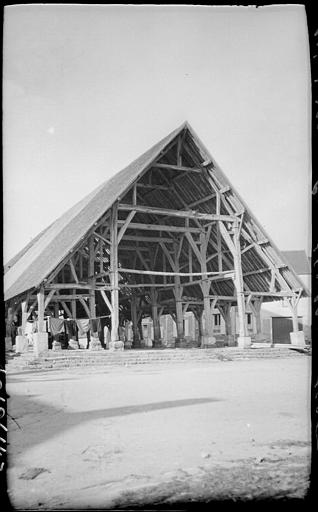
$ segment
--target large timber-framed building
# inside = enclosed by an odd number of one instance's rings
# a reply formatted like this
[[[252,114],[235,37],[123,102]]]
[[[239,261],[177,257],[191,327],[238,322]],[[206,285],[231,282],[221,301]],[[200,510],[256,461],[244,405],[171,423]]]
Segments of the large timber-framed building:
[[[133,328],[133,347],[137,347],[140,341],[139,330],[142,317],[146,315],[152,317],[154,346],[160,345],[160,315],[171,314],[176,324],[176,346],[183,346],[185,334],[183,318],[186,311],[192,311],[199,325],[202,346],[214,345],[212,312],[216,307],[225,321],[227,339],[244,347],[250,346],[251,342],[246,323],[246,306],[256,318],[257,333],[261,334],[260,312],[262,302],[285,299],[289,303],[293,320],[292,343],[303,344],[303,333],[298,329],[297,306],[300,298],[308,296],[308,291],[221,170],[187,121],[120,172],[104,183],[79,202],[43,231],[5,265],[4,296],[8,321],[17,313],[23,329],[32,312],[37,312],[37,331],[34,344],[37,354],[47,350],[47,333],[44,326],[46,315],[57,316],[63,311],[64,317],[69,319],[109,317],[111,334],[110,349],[121,350],[125,346],[119,335],[119,327],[123,320],[131,320]],[[230,311],[233,306],[237,307],[239,322],[238,336],[235,340],[231,331]],[[92,347],[98,348],[97,334],[93,332],[95,343]]]

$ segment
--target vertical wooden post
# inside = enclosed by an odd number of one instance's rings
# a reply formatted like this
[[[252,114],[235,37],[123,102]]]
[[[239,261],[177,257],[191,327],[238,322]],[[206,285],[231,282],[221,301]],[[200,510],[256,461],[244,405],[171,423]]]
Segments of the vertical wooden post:
[[[154,289],[156,288],[151,288],[150,293],[151,297],[152,317],[153,322],[154,344],[155,347],[161,346],[160,320],[159,318],[158,311],[158,294],[157,290]]]
[[[45,332],[44,323],[44,299],[45,297],[44,292],[44,288],[42,285],[37,295],[38,307],[38,332],[41,333]]]
[[[89,239],[89,258],[88,273],[89,277],[88,281],[90,286],[89,291],[89,316],[90,320],[96,319],[96,309],[95,286],[95,260],[94,241],[94,237],[92,234]],[[89,350],[101,350],[102,346],[100,341],[98,337],[98,333],[94,332],[91,328],[90,335]]]
[[[201,312],[200,310],[197,316],[198,325],[199,335],[199,346],[203,347],[204,332],[204,328],[203,319],[204,309],[202,308]]]
[[[176,320],[177,338],[175,344],[176,347],[181,347],[184,343],[184,320],[182,304],[182,300],[183,288],[181,284],[181,279],[179,275],[175,275],[174,280],[174,290],[176,309]],[[175,244],[175,249],[174,268],[176,273],[179,272],[179,265],[178,250]]]
[[[83,256],[81,252],[79,255],[79,274],[80,280],[83,280]]]
[[[224,320],[225,324],[226,341],[229,346],[233,346],[235,343],[235,341],[232,330],[231,308],[231,303],[226,303],[222,305],[217,306]]]
[[[261,334],[261,316],[260,312],[261,308],[260,307],[256,309],[255,320],[256,318],[256,334]]]
[[[6,314],[6,327],[5,346],[6,350],[11,350],[12,348],[11,326],[13,319],[13,309],[12,307],[8,307]]]
[[[111,241],[110,254],[110,271],[111,293],[112,312],[111,313],[111,341],[109,347],[110,350],[124,350],[124,342],[119,340],[119,291],[118,268],[118,205],[116,202],[111,209],[110,220],[110,237]]]
[[[45,329],[44,317],[45,309],[45,292],[43,284],[39,290],[37,294],[38,316],[38,332],[33,334],[34,349],[35,355],[38,356],[44,354],[48,351],[48,334]]]
[[[133,347],[136,348],[140,346],[138,323],[137,304],[137,297],[134,295],[132,295],[131,300],[131,314],[133,333]]]
[[[216,339],[213,335],[213,321],[210,303],[209,293],[210,287],[210,281],[208,280],[207,271],[206,255],[207,251],[207,238],[205,234],[201,232],[200,237],[200,245],[201,265],[202,279],[201,288],[203,296],[203,302],[205,321],[204,331],[202,339],[202,347],[211,345],[216,343]]]
[[[297,309],[297,305],[295,304],[295,300],[293,297],[290,301],[290,306],[292,315],[293,331],[293,332],[297,332],[299,331],[298,318]]]
[[[21,321],[22,331],[23,336],[25,333],[26,324],[27,320],[27,316],[28,300],[21,302],[21,313],[22,319]]]
[[[92,234],[89,239],[89,280],[88,280],[90,285],[89,292],[89,302],[90,318],[95,318],[96,316],[96,312],[95,291],[95,286],[94,269],[95,271],[94,265],[95,261],[94,248],[94,238]]]
[[[291,343],[299,347],[305,347],[306,343],[305,342],[304,332],[299,330],[298,317],[297,308],[298,310],[298,305],[301,295],[301,290],[298,295],[294,294],[289,301],[290,306],[292,315],[293,328],[293,332],[290,333],[290,335]]]
[[[76,299],[74,299],[76,298],[72,299],[71,305],[72,317],[74,319],[76,319]],[[72,291],[72,295],[75,295],[76,294],[76,290],[74,288]]]
[[[240,235],[238,221],[232,223],[232,238],[222,222],[219,221],[221,232],[232,254],[234,263],[234,283],[236,291],[239,322],[239,330],[238,345],[243,348],[249,347],[251,344],[251,339],[248,334],[245,311],[245,305],[244,290],[242,270],[241,260]]]
[[[235,283],[237,295],[237,301],[239,320],[239,338],[248,338],[248,333],[246,320],[245,309],[245,303],[242,271],[240,246],[238,234],[238,225],[234,223],[233,227],[234,235],[234,242],[235,250],[233,254],[234,261],[235,277]],[[250,344],[250,339],[243,341],[242,345],[245,346]],[[238,340],[238,344],[240,345],[240,340]]]
[[[256,326],[255,324],[256,330],[255,337],[255,341],[259,341],[263,339],[261,324],[261,313],[262,297],[259,297],[261,298],[255,300],[252,302],[250,302],[250,308],[255,318],[255,320]]]
[[[139,333],[140,341],[140,346],[144,346],[145,344],[143,335],[142,318],[142,313],[141,311],[139,315],[138,313],[138,320],[137,324]]]

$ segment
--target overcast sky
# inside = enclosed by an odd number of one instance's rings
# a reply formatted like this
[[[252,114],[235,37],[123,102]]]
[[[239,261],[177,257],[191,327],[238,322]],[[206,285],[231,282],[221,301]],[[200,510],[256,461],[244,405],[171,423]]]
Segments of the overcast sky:
[[[310,249],[309,234],[311,230],[309,206],[310,202],[311,125],[310,64],[305,10],[303,6],[235,7],[163,6],[47,5],[6,6],[4,23],[3,125],[4,261],[9,259],[44,228],[80,199],[186,120],[190,123],[234,186],[281,250]]]

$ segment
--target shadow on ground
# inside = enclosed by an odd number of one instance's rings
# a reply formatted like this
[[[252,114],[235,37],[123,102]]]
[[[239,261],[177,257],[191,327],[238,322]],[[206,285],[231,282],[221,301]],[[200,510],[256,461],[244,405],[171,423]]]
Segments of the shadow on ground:
[[[8,402],[8,421],[9,435],[14,432],[16,436],[20,434],[25,437],[23,445],[21,442],[21,450],[28,449],[36,445],[44,442],[54,437],[71,428],[76,427],[85,422],[92,421],[99,419],[106,419],[134,414],[147,413],[154,411],[173,408],[193,406],[206,403],[210,403],[219,401],[219,399],[213,398],[193,398],[149,403],[76,412],[68,412],[64,407],[58,408],[36,399],[36,395],[15,395],[11,392],[11,396]]]

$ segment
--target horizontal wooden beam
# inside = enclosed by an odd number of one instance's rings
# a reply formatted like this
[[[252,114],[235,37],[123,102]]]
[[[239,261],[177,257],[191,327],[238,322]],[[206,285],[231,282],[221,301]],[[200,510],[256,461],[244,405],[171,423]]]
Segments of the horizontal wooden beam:
[[[229,215],[207,214],[194,211],[178,210],[173,210],[155,207],[146,206],[138,205],[123,204],[119,204],[118,209],[124,211],[134,211],[147,214],[161,215],[174,217],[187,219],[191,219],[211,221],[237,222],[236,216]]]
[[[141,183],[137,183],[137,187],[147,189],[162,190],[166,191],[171,189],[169,187],[165,185],[147,184]]]
[[[160,225],[154,224],[132,223],[131,222],[127,229],[129,229],[151,231],[175,232],[177,233],[180,232],[190,232],[199,233],[203,231],[203,227],[202,229],[198,228],[190,228],[179,226]],[[121,225],[125,222],[120,220],[119,219],[118,224]]]
[[[59,295],[51,297],[49,302],[58,302],[63,300],[64,301],[71,301],[75,299],[77,300],[90,297],[89,296],[89,294],[85,293],[83,294],[79,294]],[[35,299],[35,295],[30,298]],[[49,304],[45,304],[45,307],[49,306],[47,305]]]
[[[91,287],[89,284],[85,283],[49,283],[51,284],[47,284],[43,287],[47,290],[52,289],[60,290],[58,289],[90,289]]]
[[[214,299],[225,301],[232,301],[230,302],[236,301],[236,297],[234,296],[211,295],[210,295],[207,297],[213,300]],[[203,300],[197,299],[199,300],[190,300],[186,297],[182,297],[182,303],[187,303],[190,305],[199,304],[203,304]],[[175,298],[170,298],[172,299],[167,299],[161,300],[161,303],[175,302]]]
[[[136,252],[137,249],[141,251],[148,252],[152,249],[148,246],[149,247],[143,247],[135,245],[128,246],[126,245],[120,245],[118,248],[119,251],[132,251]]]
[[[156,163],[152,165],[154,166],[152,167],[157,167],[157,168],[173,170],[178,171],[189,172],[200,173],[203,171],[199,168],[195,168],[183,166],[174,165],[170,164]]]
[[[151,237],[135,235],[124,235],[122,239],[122,240],[127,241],[147,242],[156,243],[162,242],[167,243],[173,243],[176,241],[172,238],[156,237]]]
[[[131,289],[138,288],[152,288],[156,287],[161,288],[174,288],[174,285],[169,283],[170,284],[158,283],[135,283],[131,284],[127,283],[128,284],[119,284],[119,288],[133,288]]]
[[[203,272],[195,273],[191,273],[171,272],[167,272],[148,270],[131,269],[119,268],[119,273],[124,273],[141,274],[150,275],[167,276],[171,276],[173,277],[178,276],[182,276],[186,277],[193,276],[211,275],[215,275],[220,276],[220,273],[224,275],[229,274],[233,277],[233,271],[215,272],[216,271],[201,273]]]
[[[290,297],[294,295],[294,294],[295,293],[286,291],[282,292],[261,292],[247,291],[249,292],[244,292],[244,295],[249,295],[263,297],[267,297],[265,296],[272,297]]]

